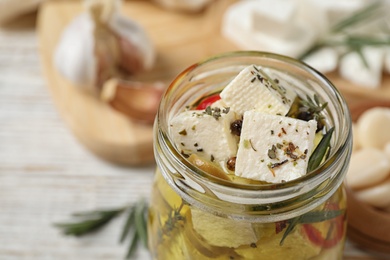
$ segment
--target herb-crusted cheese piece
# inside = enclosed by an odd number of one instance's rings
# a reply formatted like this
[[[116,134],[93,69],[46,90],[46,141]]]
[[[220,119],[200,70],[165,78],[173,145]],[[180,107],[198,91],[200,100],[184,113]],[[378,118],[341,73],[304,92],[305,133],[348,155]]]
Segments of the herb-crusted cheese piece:
[[[242,126],[241,135],[236,162],[235,175],[249,179],[258,180],[274,183],[279,183],[292,180],[300,177],[306,174],[308,160],[313,148],[315,135],[317,124],[315,120],[305,121],[287,117],[272,115],[255,111],[254,110],[245,112]]]
[[[230,131],[230,125],[236,118],[235,113],[229,110],[229,108],[207,107],[205,111],[199,111],[195,110],[182,112],[170,121],[170,131],[178,149],[184,154],[188,155],[195,153],[204,158],[224,165],[228,159],[236,154],[237,150],[237,139]]]
[[[253,65],[251,65],[242,70],[228,85],[221,93],[220,95],[222,99],[232,110],[241,115],[246,111],[251,110],[255,110],[275,115],[286,115],[290,108],[296,94],[292,92],[287,92],[285,88],[279,85],[279,80],[272,78],[260,68]]]

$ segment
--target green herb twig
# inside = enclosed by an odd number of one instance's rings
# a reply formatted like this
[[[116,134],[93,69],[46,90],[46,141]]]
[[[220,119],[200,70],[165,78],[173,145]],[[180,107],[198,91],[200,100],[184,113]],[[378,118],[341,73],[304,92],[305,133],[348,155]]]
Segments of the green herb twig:
[[[112,220],[124,213],[127,213],[126,221],[120,236],[119,242],[122,243],[129,237],[131,237],[129,247],[125,258],[128,259],[134,254],[139,242],[142,242],[145,247],[147,247],[147,226],[146,228],[147,210],[148,207],[146,201],[142,199],[131,205],[113,209],[96,210],[92,211],[75,213],[72,215],[76,218],[73,222],[59,223],[54,224],[54,226],[60,229],[66,235],[70,235],[79,237],[98,231]]]
[[[348,52],[354,51],[358,52],[364,63],[368,66],[367,62],[361,50],[366,46],[381,46],[390,45],[390,37],[384,38],[383,35],[373,36],[362,36],[352,31],[358,27],[358,26],[367,24],[372,21],[381,19],[385,17],[383,10],[383,4],[379,1],[377,1],[356,12],[332,26],[325,36],[303,53],[297,58],[302,60],[319,50],[325,47],[345,47],[347,53]]]
[[[162,235],[168,236],[169,234],[176,226],[180,221],[184,221],[185,219],[185,217],[181,215],[181,211],[184,205],[184,204],[183,200],[179,207],[175,208],[172,209],[168,215],[168,219],[164,222],[166,223],[160,223],[160,224],[162,227],[162,231],[161,235],[164,236]]]
[[[328,104],[327,102],[321,103],[317,95],[314,94],[313,98],[307,95],[305,100],[298,96],[296,97],[291,106],[289,111],[286,116],[303,120],[308,121],[313,119],[317,121],[317,131],[322,130],[326,123],[325,121],[325,117],[322,112],[326,108]]]
[[[344,31],[354,26],[356,26],[360,24],[365,23],[370,20],[378,18],[378,14],[383,6],[382,6],[381,2],[377,1],[376,1],[371,4],[354,13],[350,16],[342,20],[333,26],[332,27],[330,31],[333,33],[336,33]]]
[[[335,128],[332,128],[328,130],[328,131],[323,137],[320,142],[316,148],[313,152],[309,159],[307,172],[308,171],[309,172],[315,169],[319,166],[326,156],[330,148],[330,142],[334,129]]]
[[[310,114],[312,114],[314,120],[315,119],[316,121],[320,121],[324,119],[324,117],[321,113],[326,107],[329,104],[326,102],[321,104],[317,95],[313,95],[313,100],[308,94],[305,101],[303,99],[300,101],[301,103]]]
[[[63,230],[64,235],[82,236],[89,233],[96,231],[101,228],[106,224],[119,215],[126,209],[124,208],[120,208],[118,209],[106,210],[102,210],[87,212],[82,212],[73,214],[73,216],[80,219],[80,222],[66,223],[58,223],[54,225]]]
[[[330,211],[326,210],[324,211],[315,211],[309,212],[301,216],[296,217],[291,219],[287,221],[288,225],[284,233],[280,242],[280,246],[281,244],[282,246],[284,241],[287,237],[294,229],[298,224],[308,224],[317,223],[333,219],[345,213],[345,210],[332,210]]]

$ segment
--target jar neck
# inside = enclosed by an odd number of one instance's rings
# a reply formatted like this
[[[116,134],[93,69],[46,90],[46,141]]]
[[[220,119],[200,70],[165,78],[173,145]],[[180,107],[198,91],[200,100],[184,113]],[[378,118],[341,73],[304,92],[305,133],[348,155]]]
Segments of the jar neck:
[[[343,98],[330,82],[317,72],[301,62],[282,56],[267,53],[253,52],[235,52],[212,58],[189,68],[180,74],[169,87],[161,102],[154,129],[156,161],[161,173],[168,183],[187,203],[218,215],[227,215],[231,218],[247,219],[247,221],[268,222],[288,219],[305,213],[315,208],[328,199],[341,185],[347,169],[352,146],[351,137],[351,122],[348,109]],[[177,150],[169,133],[168,123],[170,118],[194,102],[197,97],[212,93],[221,90],[236,75],[245,67],[252,64],[277,70],[292,78],[296,84],[298,94],[316,94],[329,104],[325,113],[330,125],[335,127],[330,154],[328,158],[320,167],[298,179],[284,183],[257,185],[238,184],[219,179],[195,167]]]

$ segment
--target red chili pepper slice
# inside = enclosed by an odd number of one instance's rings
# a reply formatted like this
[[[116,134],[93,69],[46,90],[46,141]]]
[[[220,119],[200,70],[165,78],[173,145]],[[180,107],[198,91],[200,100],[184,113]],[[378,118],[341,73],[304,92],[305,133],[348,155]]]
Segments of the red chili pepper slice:
[[[311,224],[303,224],[303,229],[310,241],[314,244],[323,248],[330,248],[336,245],[342,239],[344,232],[344,217],[345,216],[341,215],[329,220],[330,226],[329,234],[324,237],[320,231],[316,227]],[[338,210],[339,208],[337,204],[333,203],[330,203],[325,206],[325,209],[334,210]]]
[[[206,109],[207,106],[210,106],[215,102],[221,99],[221,98],[218,93],[213,95],[209,96],[204,99],[200,102],[196,108],[196,110],[202,110]]]

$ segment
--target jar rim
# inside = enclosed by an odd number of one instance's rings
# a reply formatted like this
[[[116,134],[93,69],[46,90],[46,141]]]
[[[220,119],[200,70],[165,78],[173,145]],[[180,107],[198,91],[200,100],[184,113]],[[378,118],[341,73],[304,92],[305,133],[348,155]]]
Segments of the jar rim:
[[[289,181],[281,183],[251,184],[236,183],[218,178],[200,169],[193,165],[177,150],[170,137],[162,139],[171,142],[170,146],[174,148],[175,155],[181,159],[176,162],[181,163],[184,168],[190,169],[193,173],[204,181],[209,182],[210,180],[215,183],[228,187],[243,190],[273,190],[284,189],[295,186],[298,184],[306,183],[313,179],[325,177],[323,173],[339,160],[336,159],[348,149],[347,142],[351,135],[351,119],[349,111],[344,98],[335,86],[322,74],[304,62],[282,55],[273,53],[257,51],[235,51],[215,55],[201,61],[190,66],[181,72],[173,81],[165,93],[161,102],[163,103],[170,91],[187,76],[201,67],[209,64],[216,60],[228,59],[237,57],[241,58],[247,56],[255,56],[259,58],[265,58],[282,62],[306,71],[319,80],[330,89],[339,102],[340,107],[343,113],[345,124],[341,124],[345,127],[344,133],[339,133],[340,138],[336,140],[335,146],[329,157],[318,167],[310,172],[299,178]],[[160,106],[157,117],[157,122],[163,122],[163,113]]]

